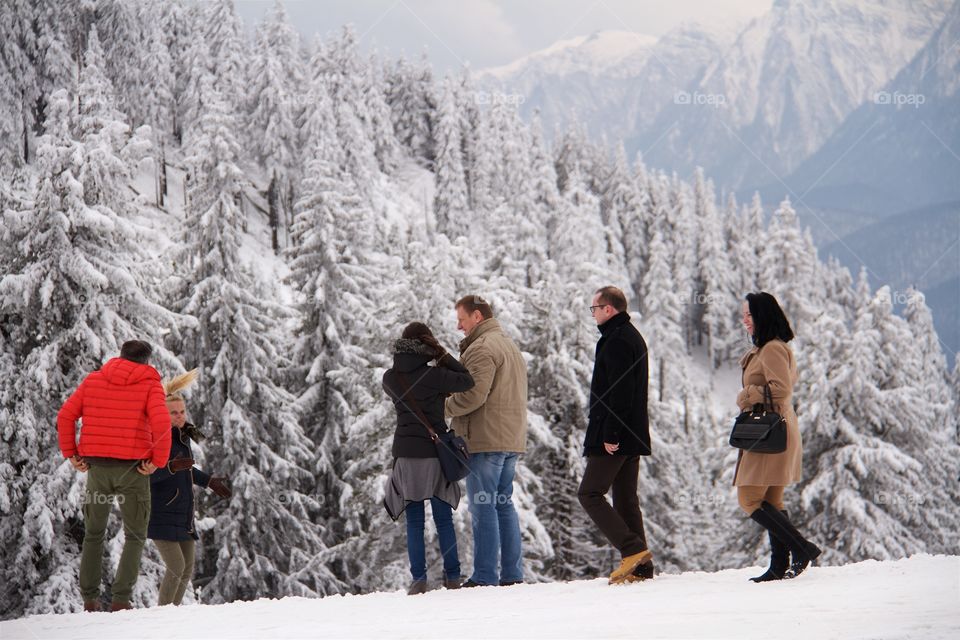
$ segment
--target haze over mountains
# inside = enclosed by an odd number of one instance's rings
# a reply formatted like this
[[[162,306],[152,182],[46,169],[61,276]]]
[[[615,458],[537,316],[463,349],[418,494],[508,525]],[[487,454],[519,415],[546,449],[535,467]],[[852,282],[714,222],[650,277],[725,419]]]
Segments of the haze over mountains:
[[[700,165],[722,191],[735,194],[742,203],[758,190],[768,208],[788,194],[822,252],[834,255],[857,272],[864,264],[874,284],[924,286],[949,356],[960,347],[960,161],[960,3],[949,0],[776,0],[769,12],[737,28],[685,24],[657,39],[626,32],[604,32],[566,40],[507,65],[478,74],[487,85],[515,95],[527,117],[539,111],[546,133],[574,124],[612,142],[623,141],[629,158],[641,153],[647,165],[689,176]],[[948,245],[935,252],[910,230],[919,226]],[[881,246],[863,243],[862,238],[894,238]],[[888,267],[890,253],[900,256],[895,274]]]

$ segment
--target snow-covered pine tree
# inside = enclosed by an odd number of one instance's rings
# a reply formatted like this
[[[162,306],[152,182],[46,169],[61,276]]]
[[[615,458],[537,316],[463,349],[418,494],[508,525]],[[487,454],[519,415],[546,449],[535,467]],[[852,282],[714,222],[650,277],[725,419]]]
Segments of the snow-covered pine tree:
[[[83,183],[85,200],[88,205],[108,208],[126,219],[137,205],[131,202],[129,184],[133,176],[132,168],[150,148],[149,141],[136,134],[131,136],[124,115],[116,106],[114,87],[102,71],[104,59],[96,26],[92,26],[87,39],[88,44],[77,90],[78,113],[73,125],[73,133],[82,144],[82,157],[78,179]]]
[[[621,142],[615,147],[613,161],[609,171],[598,177],[600,189],[601,217],[607,237],[607,250],[611,267],[616,274],[615,282],[630,283],[631,291],[633,287],[627,265],[626,238],[622,222],[630,216],[630,210],[638,206],[638,197],[624,147]]]
[[[299,55],[299,42],[296,32],[289,24],[282,4],[276,2],[263,21],[258,25],[247,83],[252,90],[246,99],[248,156],[252,156],[264,171],[268,186],[269,221],[274,252],[288,244],[289,226],[292,220],[293,188],[299,172],[299,133],[295,124],[302,115],[304,105],[298,82],[302,77]]]
[[[920,388],[917,345],[904,320],[893,315],[889,288],[883,287],[872,297],[863,296],[866,279],[861,277],[858,313],[851,331],[847,331],[841,317],[823,313],[813,324],[818,340],[809,344],[807,361],[819,368],[812,377],[808,400],[799,407],[804,430],[804,479],[800,486],[802,515],[798,520],[814,538],[825,542],[825,561],[833,563],[871,558],[880,559],[897,558],[924,548],[940,553],[944,543],[956,545],[956,512],[949,506],[956,500],[955,489],[950,490],[942,452],[944,432],[940,412],[930,411]],[[928,476],[930,464],[935,471]]]
[[[756,260],[744,255],[745,247],[752,247],[753,239],[749,239],[757,233],[762,233],[762,229],[756,232],[745,226],[745,208],[742,212],[733,193],[728,195],[720,221],[728,271],[725,276],[732,305],[733,323],[730,331],[719,333],[714,336],[715,349],[726,357],[726,363],[735,362],[742,354],[744,342],[739,325],[740,309],[747,293],[755,290],[756,285],[750,273],[756,268]],[[744,266],[744,260],[749,261],[750,266]]]
[[[4,123],[16,136],[4,140],[3,144],[15,147],[18,163],[22,165],[36,162],[37,136],[44,134],[43,125],[47,117],[47,102],[51,93],[58,88],[73,89],[78,69],[73,53],[78,57],[83,49],[76,49],[72,38],[76,19],[76,7],[65,3],[12,0],[0,6],[0,29],[3,42],[0,51],[10,75],[4,83],[12,101],[4,106],[14,110],[10,121]]]
[[[960,446],[954,439],[960,419],[950,386],[950,376],[945,356],[923,293],[911,287],[905,292],[907,300],[902,319],[894,316],[894,322],[905,326],[910,336],[905,335],[906,345],[899,349],[902,359],[898,368],[903,385],[916,389],[915,396],[924,408],[923,422],[892,434],[892,441],[922,462],[930,488],[928,495],[919,505],[917,519],[921,523],[915,527],[930,552],[949,554],[960,546],[960,514],[955,507],[960,501],[960,487],[955,480],[959,474]]]
[[[295,116],[296,88],[293,84],[294,76],[287,68],[296,63],[298,44],[296,33],[288,22],[282,4],[276,2],[261,23],[257,27],[247,84],[250,89],[247,94],[248,130],[247,138],[253,145],[249,151],[269,175],[286,176],[294,166],[296,141]]]
[[[432,167],[435,157],[434,146],[434,120],[437,115],[437,98],[431,69],[426,59],[422,59],[417,63],[411,64],[402,56],[389,71],[387,77],[386,101],[392,114],[393,128],[402,148],[421,165],[428,168]]]
[[[152,78],[145,73],[156,61],[149,59],[157,50],[151,46],[150,35],[146,30],[152,28],[146,21],[153,18],[154,7],[149,4],[140,5],[126,0],[97,0],[95,12],[97,26],[105,53],[101,65],[101,70],[117,90],[115,100],[120,111],[125,114],[135,128],[147,123],[147,112],[149,108],[145,101],[151,93],[146,84],[160,79]]]
[[[823,307],[823,292],[819,284],[819,265],[816,252],[808,233],[801,231],[795,211],[789,199],[785,199],[774,213],[767,230],[760,260],[759,286],[775,296],[784,310],[798,336],[802,341],[807,334],[804,325],[817,316]]]
[[[497,204],[497,195],[493,184],[498,168],[498,151],[496,147],[497,134],[492,123],[489,110],[481,109],[477,103],[477,96],[485,94],[469,93],[464,96],[463,104],[467,118],[468,131],[462,132],[465,147],[468,151],[464,157],[470,208],[474,216],[482,216],[492,212]],[[475,237],[476,242],[482,240]]]
[[[580,171],[586,171],[588,164],[585,158],[585,150],[589,145],[587,134],[582,125],[578,125],[575,120],[565,129],[555,131],[553,148],[558,187],[561,191],[565,190],[568,177],[575,167]]]
[[[190,73],[188,63],[189,43],[193,38],[194,23],[190,20],[182,0],[167,0],[158,6],[155,18],[162,43],[166,49],[170,67],[167,87],[170,93],[169,120],[163,128],[168,131],[172,141],[178,145],[182,143],[184,117],[186,113],[185,97]]]
[[[57,452],[54,424],[59,405],[86,374],[117,353],[122,342],[135,337],[156,343],[172,317],[146,294],[140,229],[123,217],[126,213],[115,198],[125,175],[123,162],[107,139],[96,134],[125,127],[109,119],[116,114],[103,99],[91,96],[74,126],[84,133],[84,143],[72,139],[72,103],[65,90],[52,94],[38,156],[39,178],[31,206],[21,211],[5,211],[4,227],[12,258],[0,283],[0,307],[12,330],[7,338],[18,371],[28,372],[8,409],[17,415],[18,427],[12,447],[35,469],[31,477],[46,477],[49,482],[12,487],[12,493],[20,499],[21,542],[9,551],[9,559],[17,565],[21,582],[35,585],[21,602],[24,613],[75,610],[81,606],[75,578],[78,559],[78,532],[82,481]],[[98,74],[88,64],[84,71],[83,93],[92,91],[90,79]],[[175,366],[175,358],[160,348],[160,365]]]
[[[728,348],[729,336],[738,334],[736,324],[740,309],[740,297],[733,286],[728,247],[725,241],[722,222],[716,206],[712,182],[705,180],[702,169],[698,168],[695,175],[694,194],[694,211],[700,232],[697,237],[697,265],[695,309],[694,315],[699,321],[699,329],[706,334],[707,355],[714,369],[733,355]]]
[[[638,156],[632,171],[628,171],[624,179],[618,186],[620,193],[619,198],[623,203],[620,223],[623,238],[625,267],[629,284],[636,300],[642,300],[646,295],[643,285],[644,275],[646,273],[647,255],[651,234],[650,226],[653,218],[652,204],[647,186],[648,182],[647,169]],[[614,159],[619,173],[622,169],[619,163],[627,161],[618,157]]]
[[[344,156],[342,164],[364,195],[369,195],[380,173],[375,146],[371,132],[367,125],[371,121],[364,94],[364,78],[369,72],[359,55],[356,35],[351,27],[344,27],[339,38],[323,48],[323,54],[319,59],[324,64],[321,68],[325,84],[331,97],[337,130]]]
[[[530,422],[528,451],[525,462],[538,479],[534,495],[539,519],[548,534],[553,554],[543,560],[543,573],[552,580],[570,580],[602,573],[609,562],[609,554],[596,529],[579,504],[577,490],[583,474],[582,442],[586,426],[587,405],[596,328],[588,326],[586,308],[592,292],[591,284],[572,281],[558,269],[557,263],[550,260],[543,265],[543,277],[538,283],[530,303],[533,309],[530,318],[536,329],[536,337],[528,347],[531,357],[529,370]],[[597,237],[596,248],[602,247],[602,238]],[[574,246],[562,252],[567,257]]]
[[[143,7],[143,19],[144,45],[148,51],[143,60],[142,79],[140,87],[139,107],[141,122],[150,127],[152,134],[154,167],[156,178],[155,204],[162,209],[167,193],[167,153],[174,140],[175,108],[174,92],[176,88],[176,81],[174,61],[168,48],[167,36],[163,30],[164,18],[162,5]]]
[[[960,357],[955,356],[955,364],[951,376],[951,384],[953,392],[954,404],[960,412]],[[960,443],[960,419],[957,419],[957,422],[955,436],[955,442]]]
[[[208,512],[214,514],[216,526],[204,536],[202,574],[212,577],[204,592],[209,602],[220,602],[269,596],[326,594],[337,590],[338,582],[329,572],[319,525],[312,518],[324,496],[315,492],[309,467],[313,464],[314,450],[300,423],[291,394],[278,383],[286,360],[279,347],[284,341],[280,321],[291,313],[268,297],[240,256],[241,211],[237,201],[244,180],[236,164],[241,148],[233,136],[237,124],[211,79],[203,80],[203,114],[190,139],[188,164],[192,175],[182,246],[178,259],[180,295],[173,306],[198,318],[198,327],[186,330],[179,345],[182,359],[199,368],[202,382],[191,411],[208,433],[207,447],[210,459],[216,461],[215,471],[231,478],[234,498],[211,505]]]
[[[679,303],[682,316],[681,324],[688,353],[694,342],[695,278],[697,271],[697,254],[696,250],[699,232],[694,215],[694,195],[690,186],[682,182],[675,173],[670,181],[663,174],[660,179],[662,192],[667,196],[661,199],[661,209],[665,214],[660,219],[665,239],[669,237],[671,248],[671,264],[674,281],[674,289],[680,296]],[[648,295],[656,295],[655,291],[648,290]]]
[[[25,0],[14,0],[0,4],[0,169],[8,176],[11,170],[27,162],[34,115],[33,106],[38,88],[37,71],[29,53],[29,49],[35,49],[34,34],[30,21],[32,11]]]
[[[318,492],[326,498],[318,511],[327,547],[338,547],[330,568],[348,591],[367,590],[383,584],[373,557],[389,562],[402,552],[386,527],[388,520],[379,504],[393,423],[379,381],[388,360],[389,339],[396,327],[395,311],[389,301],[397,295],[400,282],[390,285],[392,274],[400,273],[399,263],[381,252],[381,243],[372,211],[340,159],[339,126],[323,114],[333,109],[321,83],[315,85],[318,106],[310,123],[309,161],[297,204],[291,260],[291,281],[299,293],[300,322],[293,362],[303,374],[297,404],[303,414],[318,457],[315,467]],[[377,541],[378,533],[386,536],[381,546]]]
[[[380,171],[387,175],[394,173],[400,161],[401,155],[400,145],[394,130],[391,111],[386,98],[387,87],[383,71],[383,63],[372,53],[366,64],[367,73],[362,76],[362,88],[365,101],[366,127],[371,134],[375,153]]]
[[[469,65],[464,65],[461,69],[455,92],[456,106],[456,111],[459,115],[460,134],[463,163],[467,194],[467,199],[471,209],[475,209],[475,177],[472,169],[477,163],[477,154],[476,150],[481,115],[475,90],[472,84]]]
[[[498,168],[491,175],[490,187],[496,195],[494,208],[478,217],[486,242],[485,254],[489,272],[501,278],[524,298],[537,279],[540,264],[545,260],[547,240],[545,217],[548,213],[536,203],[537,196],[529,152],[529,132],[520,121],[515,107],[502,98],[497,98],[488,114],[490,127],[487,132],[495,137],[493,143],[496,150],[494,165]]]
[[[0,305],[0,372],[4,372],[0,377],[0,466],[0,535],[6,540],[17,540],[21,533],[27,485],[20,479],[23,471],[36,453],[36,434],[31,438],[24,438],[17,410],[20,403],[20,376],[16,375],[17,365],[12,333],[13,329],[7,309]],[[12,273],[16,252],[11,227],[5,222],[17,218],[18,212],[32,208],[31,203],[17,194],[4,178],[0,178],[0,218],[5,220],[0,228],[0,274]],[[22,613],[27,595],[21,583],[20,568],[13,559],[16,547],[7,544],[0,553],[0,597],[4,598],[6,616],[15,616]]]
[[[733,272],[739,276],[739,296],[741,300],[748,293],[762,290],[761,277],[763,248],[768,240],[762,202],[759,193],[754,193],[750,203],[734,218],[730,219],[730,231]]]
[[[590,297],[596,289],[607,284],[617,284],[616,274],[611,267],[606,234],[602,224],[600,210],[600,199],[589,192],[578,168],[574,167],[568,176],[558,210],[554,212],[549,225],[552,231],[549,241],[550,257],[557,265],[561,275],[584,295]]]
[[[444,83],[444,89],[438,105],[439,113],[436,135],[436,160],[435,164],[436,182],[434,209],[437,231],[455,239],[466,231],[465,219],[468,215],[467,191],[463,165],[460,121],[454,91],[453,80],[447,79]]]
[[[702,529],[695,524],[698,516],[705,517],[714,503],[710,501],[709,460],[698,457],[691,452],[710,450],[713,435],[707,428],[707,421],[697,419],[704,412],[696,405],[705,392],[695,388],[688,374],[689,365],[684,337],[682,303],[689,297],[678,289],[671,269],[670,256],[673,247],[665,242],[661,229],[662,221],[653,220],[653,236],[648,251],[647,269],[642,288],[648,292],[642,301],[641,329],[649,350],[649,409],[653,454],[641,467],[642,500],[648,539],[662,569],[675,570],[688,568],[697,548],[711,548]]]
[[[191,65],[198,79],[202,78],[201,66],[213,79],[214,85],[220,94],[228,111],[238,119],[237,125],[242,126],[241,116],[245,113],[243,107],[246,94],[245,71],[249,65],[247,40],[245,36],[242,23],[236,12],[233,0],[213,0],[198,5],[196,16],[200,21],[194,41],[202,46],[191,54]],[[198,105],[199,112],[196,117],[200,117],[206,106]]]

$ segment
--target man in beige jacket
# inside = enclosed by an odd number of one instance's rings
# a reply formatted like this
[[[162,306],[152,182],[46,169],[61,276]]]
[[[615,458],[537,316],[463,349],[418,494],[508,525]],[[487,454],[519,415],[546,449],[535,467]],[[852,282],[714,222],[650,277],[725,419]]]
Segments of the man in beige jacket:
[[[467,487],[468,504],[471,515],[474,546],[474,571],[464,587],[517,584],[523,581],[521,539],[517,513],[512,501],[513,482],[518,455],[525,451],[527,424],[527,381],[526,364],[517,346],[502,330],[490,304],[479,296],[466,296],[455,303],[459,328],[466,335],[460,344],[461,362],[474,378],[475,387],[448,397],[445,407],[446,415],[453,418],[451,427],[466,440],[471,456]],[[498,552],[500,556],[500,568],[498,572]]]

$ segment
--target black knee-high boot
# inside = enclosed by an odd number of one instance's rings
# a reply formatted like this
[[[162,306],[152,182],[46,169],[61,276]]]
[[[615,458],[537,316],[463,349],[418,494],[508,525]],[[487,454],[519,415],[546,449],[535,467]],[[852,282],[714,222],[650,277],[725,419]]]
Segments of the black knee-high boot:
[[[789,549],[778,537],[768,530],[768,535],[771,551],[769,567],[765,573],[749,579],[754,582],[761,582],[779,580],[784,578],[789,568]],[[787,511],[780,511],[784,516],[788,517]]]
[[[792,554],[792,560],[788,577],[795,577],[799,575],[806,569],[810,562],[814,560],[821,554],[821,550],[814,544],[805,539],[784,514],[767,502],[763,502],[760,508],[753,512],[750,517],[785,544]]]

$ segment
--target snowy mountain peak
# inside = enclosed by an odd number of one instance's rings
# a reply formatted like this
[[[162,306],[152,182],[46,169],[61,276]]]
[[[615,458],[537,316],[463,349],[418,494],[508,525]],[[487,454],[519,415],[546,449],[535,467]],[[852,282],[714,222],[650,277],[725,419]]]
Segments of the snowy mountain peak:
[[[509,64],[481,71],[478,75],[503,80],[525,73],[533,72],[541,74],[566,75],[579,72],[598,73],[607,72],[621,64],[628,58],[639,56],[643,57],[656,42],[656,37],[639,33],[617,30],[608,30],[558,41],[545,48],[518,59]]]

